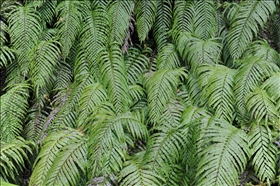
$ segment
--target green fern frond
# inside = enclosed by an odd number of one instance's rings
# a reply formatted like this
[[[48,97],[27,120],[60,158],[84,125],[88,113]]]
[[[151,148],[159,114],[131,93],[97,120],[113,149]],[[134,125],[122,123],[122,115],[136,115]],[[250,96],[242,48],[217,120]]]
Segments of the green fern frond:
[[[244,53],[242,58],[247,58],[252,56],[256,56],[260,57],[264,60],[275,63],[280,65],[279,60],[280,62],[280,57],[277,51],[276,51],[272,48],[270,46],[267,42],[266,40],[259,40],[252,42],[252,43]]]
[[[67,89],[69,87],[73,80],[73,67],[68,64],[68,63],[61,60],[59,60],[54,73],[56,75],[54,81],[53,91],[55,92],[60,90]]]
[[[100,50],[104,49],[108,40],[109,26],[108,22],[108,18],[105,6],[98,6],[93,10],[88,10],[84,16],[84,22],[83,27],[81,31],[81,49],[80,49],[83,54],[85,59],[89,65],[88,64],[89,72],[94,76],[98,76],[98,66],[97,61],[98,55]]]
[[[154,24],[156,17],[158,4],[159,2],[158,1],[142,0],[136,0],[135,8],[136,22],[137,30],[139,39],[142,43],[146,38],[150,30]]]
[[[164,178],[163,178],[158,175],[156,175],[150,170],[148,165],[144,164],[145,160],[145,156],[143,151],[139,153],[134,155],[133,158],[125,163],[125,166],[120,173],[119,177],[120,185],[123,186],[129,186],[133,185],[137,186],[150,185],[161,185],[164,180]]]
[[[261,90],[258,86],[256,89],[245,97],[246,107],[247,109],[250,113],[252,117],[253,118],[258,122],[256,123],[260,123],[262,119],[264,119],[266,125],[269,121],[272,123],[277,123],[280,118],[278,115],[278,112],[275,106],[275,103],[270,97],[265,90]]]
[[[216,32],[216,23],[215,12],[214,1],[204,0],[202,1],[196,1],[194,7],[193,23],[194,27],[194,32],[193,34],[199,38],[206,40],[215,36]]]
[[[102,51],[99,58],[100,66],[100,73],[102,81],[103,86],[107,88],[108,92],[109,99],[114,105],[118,113],[124,112],[128,110],[128,107],[131,101],[129,98],[128,89],[128,85],[127,74],[123,57],[120,47],[117,43],[113,43],[107,51]]]
[[[247,58],[240,61],[242,64],[238,69],[235,78],[235,87],[234,89],[236,97],[237,114],[238,118],[243,117],[245,120],[244,116],[248,114],[247,113],[245,101],[245,97],[257,87],[263,81],[267,78],[273,75],[273,73],[279,71],[279,69],[276,65],[276,64],[268,62],[259,58],[260,57],[249,57],[251,58]]]
[[[29,66],[32,83],[33,81],[36,90],[38,88],[44,87],[52,74],[53,73],[60,55],[59,43],[58,42],[53,40],[48,40],[50,41],[43,41],[39,43],[38,44],[30,53],[29,56],[29,62],[30,60]]]
[[[203,81],[207,80],[206,84],[202,86],[202,95],[206,100],[208,106],[215,111],[215,115],[217,118],[224,119],[230,123],[232,123],[232,122],[234,118],[235,104],[234,85],[234,79],[236,72],[235,70],[226,67],[221,65],[212,66],[208,65],[206,65],[205,64],[204,71],[200,72],[200,68],[203,68],[199,66],[197,71],[201,74],[199,74],[199,81]],[[209,70],[210,71],[210,75],[208,77],[204,77],[203,73],[209,73],[205,70]]]
[[[231,56],[235,59],[239,59],[243,53],[246,49],[248,45],[258,33],[259,27],[263,27],[267,21],[269,17],[276,9],[275,3],[272,1],[266,1],[263,0],[259,1],[245,1],[240,4],[237,12],[234,17],[229,31],[227,40]]]
[[[89,8],[87,1],[61,1],[56,8],[56,16],[58,17],[58,21],[56,23],[56,27],[59,29],[58,32],[59,37],[62,48],[62,52],[64,59],[67,57],[73,44],[74,44],[76,38],[81,28],[81,22],[83,13],[87,11]]]
[[[216,185],[220,186],[227,185],[236,185],[238,182],[238,177],[244,170],[246,166],[250,152],[249,148],[246,134],[241,130],[224,121],[225,120],[221,120],[214,124],[213,124],[206,128],[201,137],[202,143],[204,147],[199,154],[200,157],[202,157],[199,162],[197,169],[197,185]]]
[[[167,0],[162,0],[158,2],[158,4],[157,11],[154,25],[152,31],[153,29],[153,34],[157,44],[158,51],[162,51],[161,50],[169,41],[169,36],[168,32],[170,31],[172,22],[172,2],[171,0],[165,1]]]
[[[0,153],[1,154],[0,165],[1,171],[0,176],[0,180],[1,182],[1,178],[7,181],[10,180],[16,181],[18,178],[21,172],[26,165],[26,161],[28,161],[28,154],[32,154],[32,148],[36,145],[29,141],[25,141],[22,137],[18,137],[7,143],[1,140],[1,144]]]
[[[178,51],[182,58],[190,63],[191,66],[195,68],[198,64],[205,63],[215,64],[219,62],[222,46],[219,40],[219,38],[211,38],[205,41],[201,39],[197,38],[193,36],[190,33],[186,32],[183,32],[179,33],[173,33],[173,37],[175,42],[177,46]]]
[[[0,98],[1,120],[0,124],[1,130],[1,141],[5,142],[9,142],[21,134],[23,121],[25,117],[28,107],[28,102],[30,85],[26,83],[22,83],[22,84],[13,85],[15,86],[9,90],[3,95]]]
[[[186,75],[183,68],[179,69],[171,69],[173,70],[166,69],[162,69],[155,72],[154,73],[148,80],[146,84],[148,97],[149,115],[150,120],[153,124],[157,124],[165,107],[169,101],[175,94],[179,81],[179,78]]]
[[[172,43],[168,43],[164,46],[163,45],[162,50],[159,51],[156,62],[157,64],[157,69],[164,69],[162,68],[171,69],[175,69],[180,67],[180,59],[177,51],[175,45],[171,44]]]
[[[129,85],[129,94],[132,99],[132,100],[134,104],[141,100],[145,95],[145,93],[143,87],[137,84],[132,84],[134,85]]]
[[[16,50],[17,57],[17,61],[20,67],[20,70],[23,75],[26,76],[28,72],[28,58],[26,57],[33,47],[36,45],[40,35],[42,31],[42,27],[40,23],[40,18],[37,13],[35,8],[30,4],[29,5],[23,6],[12,6],[11,9],[12,10],[9,14],[8,25],[9,23],[9,32],[11,39],[12,49]]]
[[[192,19],[194,14],[193,5],[194,7],[194,2],[190,1],[175,1],[174,3],[173,18],[173,22],[172,31],[188,32],[192,32],[193,30],[193,24]]]
[[[55,15],[55,9],[57,5],[58,1],[57,0],[53,0],[51,1],[41,1],[42,4],[41,5],[38,9],[37,11],[40,13],[40,16],[45,22],[50,23],[52,22],[53,18]]]
[[[138,82],[143,73],[147,72],[150,64],[150,60],[149,59],[146,55],[150,53],[151,51],[152,50],[148,48],[146,49],[145,50],[137,47],[130,47],[128,51],[128,55],[125,56],[125,62],[127,71],[128,79],[129,84],[133,84]]]
[[[5,67],[11,62],[15,59],[15,54],[14,56],[15,51],[12,49],[6,46],[2,46],[1,44],[0,55],[0,69],[4,68]]]
[[[86,142],[85,138],[81,132],[73,129],[69,129],[67,130],[59,131],[54,133],[50,135],[43,141],[43,145],[41,150],[35,161],[34,165],[34,169],[30,178],[30,185],[75,185],[78,179],[80,170],[84,171],[86,160]]]
[[[110,30],[110,39],[109,43],[113,43],[114,42],[119,43],[117,44],[122,45],[127,34],[127,30],[129,27],[130,20],[132,15],[132,12],[134,8],[134,1],[127,1],[118,0],[114,1],[112,1],[107,5],[108,13],[108,14],[111,19],[109,20]]]
[[[250,129],[249,136],[249,144],[251,148],[252,159],[252,163],[256,174],[261,181],[266,181],[266,179],[273,180],[275,176],[276,159],[277,149],[275,145],[273,143],[271,137],[271,130],[267,127],[253,123],[252,124],[252,128]]]

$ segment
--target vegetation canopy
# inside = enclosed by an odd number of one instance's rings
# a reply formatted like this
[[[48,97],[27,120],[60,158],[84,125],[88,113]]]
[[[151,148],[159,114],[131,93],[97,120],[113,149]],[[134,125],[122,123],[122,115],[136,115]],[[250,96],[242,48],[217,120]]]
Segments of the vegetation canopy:
[[[1,142],[0,177],[1,185],[42,186],[194,186],[251,186],[255,185],[272,186],[280,185],[280,0],[196,0],[21,0],[2,0],[0,12],[0,75],[0,90],[0,128]]]

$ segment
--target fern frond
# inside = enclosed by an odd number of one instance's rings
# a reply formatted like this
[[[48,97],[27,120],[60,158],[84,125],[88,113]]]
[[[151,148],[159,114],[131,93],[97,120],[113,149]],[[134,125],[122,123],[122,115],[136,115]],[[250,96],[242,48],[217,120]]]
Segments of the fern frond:
[[[280,52],[280,11],[277,11],[273,18],[272,31],[273,29],[272,33],[273,31],[273,40],[275,44],[277,47],[277,51]]]
[[[235,78],[235,89],[234,87],[236,97],[237,115],[239,119],[244,116],[247,115],[245,100],[245,97],[257,87],[264,80],[268,77],[272,76],[274,72],[280,71],[279,70],[279,69],[276,65],[276,64],[268,62],[259,58],[260,57],[252,57],[241,60],[242,65],[238,68]]]
[[[140,153],[134,155],[133,158],[125,163],[125,167],[121,170],[119,177],[120,183],[121,186],[129,186],[133,185],[137,186],[150,185],[161,185],[164,179],[158,175],[155,175],[150,169],[149,171],[149,166],[144,164],[145,160],[144,152],[140,152]]]
[[[9,17],[8,22],[9,26],[12,48],[16,50],[17,57],[17,61],[20,67],[20,70],[23,75],[26,76],[28,72],[28,58],[26,57],[33,47],[36,45],[40,35],[42,31],[42,27],[40,23],[40,18],[37,13],[35,8],[30,4],[29,5],[23,6],[12,6],[11,9],[12,10],[9,14]]]
[[[260,180],[262,181],[266,181],[266,179],[273,180],[275,176],[276,159],[277,149],[275,145],[273,143],[271,137],[271,132],[269,128],[255,123],[252,123],[252,127],[249,133],[249,144],[251,148],[252,158],[252,162],[255,172]]]
[[[175,69],[180,67],[180,59],[178,53],[176,49],[176,46],[170,43],[167,43],[166,45],[161,48],[163,49],[159,51],[156,62],[157,64],[157,69],[164,69],[162,68],[171,69]]]
[[[193,34],[199,38],[206,40],[215,36],[216,32],[216,23],[215,12],[214,1],[204,0],[202,1],[196,1],[194,7],[193,23],[194,25],[194,32]]]
[[[141,50],[141,48],[135,47],[130,47],[128,51],[128,55],[125,56],[125,62],[127,71],[128,79],[129,84],[133,84],[138,82],[140,79],[141,75],[147,71],[150,63],[149,59],[145,54],[149,53],[151,50],[152,49]]]
[[[162,51],[161,50],[169,41],[169,36],[168,32],[170,31],[172,22],[172,2],[171,0],[165,1],[167,0],[162,0],[158,2],[158,4],[157,11],[154,25],[153,26],[153,34],[157,44],[157,47],[158,51]]]
[[[136,23],[139,40],[142,42],[146,39],[150,30],[154,24],[156,17],[157,10],[158,4],[160,2],[156,1],[142,0],[137,0],[135,6]]]
[[[41,150],[35,161],[34,165],[34,169],[30,178],[30,185],[75,185],[79,176],[79,170],[84,171],[86,160],[86,141],[82,133],[79,131],[71,129],[60,131],[54,133],[50,135],[43,141],[43,145]]]
[[[26,161],[28,161],[28,154],[32,154],[32,148],[36,145],[29,141],[25,141],[22,137],[18,137],[7,143],[1,140],[1,144],[0,153],[1,154],[0,165],[1,171],[0,176],[0,181],[2,181],[1,179],[2,178],[7,181],[12,180],[16,181],[18,178],[21,172],[26,165]]]
[[[37,89],[45,86],[50,77],[54,71],[55,67],[60,56],[59,42],[52,40],[48,40],[50,41],[43,41],[39,43],[38,44],[30,53],[29,56],[30,63],[29,64],[30,73],[32,82],[34,83],[35,89]]]
[[[84,16],[84,23],[83,28],[81,32],[81,49],[80,49],[83,54],[85,59],[89,65],[88,64],[89,72],[94,76],[98,76],[98,66],[97,61],[98,55],[100,50],[104,49],[108,40],[109,28],[108,18],[105,6],[98,6],[92,11],[93,10],[88,10]]]
[[[154,73],[150,79],[148,80],[146,84],[148,97],[149,115],[150,120],[153,124],[157,124],[165,107],[169,101],[171,97],[173,97],[174,96],[179,82],[179,78],[182,76],[187,76],[182,68],[180,69],[171,69],[173,70],[166,69],[162,69],[155,72]]]
[[[250,152],[249,148],[246,134],[241,130],[224,121],[225,120],[220,120],[217,124],[213,124],[206,128],[201,137],[204,148],[199,154],[201,158],[198,165],[197,170],[197,185],[217,185],[221,186],[226,185],[236,185],[238,182],[238,177],[244,170],[246,166]]]
[[[120,47],[116,42],[109,47],[111,48],[107,51],[102,51],[99,58],[100,66],[100,73],[102,81],[103,86],[107,88],[108,92],[109,100],[113,103],[115,107],[117,112],[119,113],[127,111],[131,100],[129,99],[127,74],[123,57]]]
[[[51,1],[41,1],[42,4],[41,5],[38,9],[37,11],[40,13],[40,16],[45,22],[50,23],[52,22],[53,18],[55,15],[55,9],[57,5],[58,1],[57,0],[53,0]]]
[[[56,23],[56,28],[59,28],[58,33],[60,40],[60,41],[62,48],[62,52],[64,59],[67,57],[73,44],[74,44],[76,38],[81,28],[80,27],[83,13],[85,13],[89,8],[87,1],[61,1],[56,8],[56,16],[58,17],[58,21]]]
[[[1,141],[5,142],[9,142],[21,134],[23,121],[25,117],[28,108],[28,104],[29,92],[30,85],[26,83],[22,83],[22,84],[13,85],[15,86],[9,90],[3,95],[0,98],[1,120],[0,124],[1,130]]]
[[[111,1],[107,6],[109,18],[112,18],[109,20],[110,30],[110,39],[109,43],[117,42],[120,45],[122,45],[127,34],[127,30],[129,26],[130,21],[132,12],[134,8],[134,1],[127,1],[118,0],[114,1]]]
[[[201,39],[195,37],[190,34],[190,33],[186,32],[182,32],[180,33],[174,33],[173,36],[175,42],[177,46],[178,51],[182,58],[190,63],[191,66],[195,68],[198,64],[205,63],[215,64],[219,62],[222,46],[218,38],[212,38],[205,41]]]
[[[263,27],[267,21],[269,17],[276,9],[275,3],[272,1],[267,1],[261,0],[263,1],[245,1],[240,4],[238,10],[234,17],[229,31],[227,40],[231,56],[235,59],[239,59],[247,47],[249,43],[253,40],[253,37],[257,35],[259,30],[259,27]]]
[[[261,90],[258,86],[256,89],[245,97],[246,106],[251,115],[257,122],[258,123],[260,123],[262,119],[264,119],[266,125],[270,120],[270,122],[275,123],[279,121],[280,117],[278,116],[278,112],[275,106],[275,103],[270,97],[265,90]]]
[[[192,20],[194,13],[194,8],[193,10],[194,2],[188,1],[176,1],[174,2],[173,19],[174,20],[173,22],[172,31],[188,32],[192,32],[193,30],[193,24]]]
[[[224,119],[230,123],[232,123],[232,122],[234,118],[235,104],[234,85],[234,79],[236,72],[235,70],[227,68],[227,67],[220,65],[213,66],[205,65],[206,69],[211,70],[210,74],[206,79],[204,76],[202,71],[199,75],[199,79],[200,81],[205,79],[207,81],[206,85],[202,87],[202,97],[206,98],[207,105],[215,111],[215,115],[217,118]],[[200,70],[201,69],[196,70],[199,72]],[[200,68],[202,67],[197,67]]]

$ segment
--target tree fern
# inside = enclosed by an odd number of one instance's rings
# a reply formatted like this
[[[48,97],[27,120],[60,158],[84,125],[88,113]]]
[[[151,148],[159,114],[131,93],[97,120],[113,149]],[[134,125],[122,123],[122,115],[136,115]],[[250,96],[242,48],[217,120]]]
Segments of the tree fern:
[[[272,1],[245,1],[239,5],[237,12],[233,18],[231,26],[229,30],[228,39],[229,50],[231,55],[234,59],[238,59],[246,49],[248,45],[253,39],[257,34],[259,30],[259,26],[263,27],[267,21],[269,17],[276,9],[275,3]]]

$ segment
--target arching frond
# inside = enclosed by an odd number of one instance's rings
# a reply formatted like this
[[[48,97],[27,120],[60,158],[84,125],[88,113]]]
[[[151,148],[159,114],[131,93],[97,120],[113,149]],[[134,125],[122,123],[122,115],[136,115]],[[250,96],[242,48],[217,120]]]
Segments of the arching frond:
[[[99,5],[93,10],[88,10],[84,16],[84,23],[83,28],[81,32],[81,47],[80,49],[82,53],[84,58],[87,62],[89,65],[88,64],[89,72],[94,76],[98,76],[98,65],[97,60],[100,50],[104,49],[107,44],[105,43],[108,41],[109,27],[108,20],[108,16],[106,11],[106,7],[104,6]]]
[[[270,46],[267,42],[266,40],[258,40],[254,42],[252,42],[252,43],[246,51],[244,52],[243,57],[243,58],[247,58],[253,56],[257,56],[263,59],[264,60],[275,63],[280,65],[279,60],[280,62],[280,57],[277,51],[276,51],[272,48]]]
[[[130,21],[132,12],[134,8],[134,1],[130,1],[117,0],[115,1],[111,1],[108,5],[107,4],[108,14],[110,18],[109,23],[110,21],[110,43],[116,42],[120,45],[122,45],[127,34],[127,30],[129,26]]]
[[[149,113],[149,117],[151,121],[153,124],[157,124],[166,105],[169,102],[170,98],[174,96],[179,82],[179,77],[182,76],[186,75],[183,69],[171,69],[173,70],[165,69],[161,69],[154,73],[150,79],[148,80],[146,84],[148,97]]]
[[[109,99],[114,105],[118,113],[124,112],[128,110],[128,107],[130,103],[130,101],[128,93],[128,86],[127,73],[125,67],[125,65],[122,53],[118,44],[114,42],[107,51],[102,51],[99,58],[100,64],[100,73],[102,81],[103,86],[107,88],[108,89],[108,93]]]
[[[204,0],[202,1],[196,1],[194,7],[194,16],[193,20],[194,28],[194,32],[193,34],[199,38],[206,40],[215,36],[216,32],[216,23],[215,12],[214,1]]]
[[[38,1],[36,2],[40,2],[42,3],[40,7],[38,9],[39,14],[40,12],[40,16],[45,22],[50,23],[52,22],[53,18],[55,15],[55,9],[57,5],[58,1],[57,0],[53,0],[51,1]]]
[[[268,77],[272,76],[274,72],[280,71],[279,70],[279,69],[276,65],[276,64],[268,62],[257,57],[252,57],[241,60],[242,65],[239,67],[235,77],[235,90],[237,111],[237,115],[240,120],[240,116],[241,116],[246,120],[243,116],[247,115],[245,100],[245,97],[256,88],[256,86],[260,85],[260,83]]]
[[[277,149],[275,145],[273,143],[271,137],[271,132],[269,128],[264,126],[254,123],[251,125],[253,125],[249,133],[249,144],[251,148],[252,158],[252,162],[255,172],[260,180],[262,181],[266,181],[266,179],[273,180],[275,176],[276,157],[277,153]]]
[[[0,98],[1,120],[0,124],[1,130],[0,129],[1,135],[1,141],[5,142],[9,142],[21,134],[23,121],[25,117],[28,107],[29,90],[30,86],[26,83],[22,83],[22,84],[13,85],[15,86],[9,90],[3,95]]]
[[[144,72],[145,73],[148,69],[149,65],[150,62],[149,59],[145,54],[149,53],[151,49],[142,50],[139,48],[134,47],[130,47],[128,51],[128,55],[125,56],[125,62],[127,71],[128,79],[129,84],[133,84],[140,80],[140,78]]]
[[[78,35],[79,32],[81,28],[80,28],[82,17],[82,13],[87,11],[89,8],[87,1],[61,1],[56,8],[56,16],[58,17],[58,21],[56,22],[56,26],[59,30],[58,33],[60,37],[60,42],[62,46],[62,54],[65,59],[68,55],[70,50],[75,41],[75,39]]]
[[[59,60],[54,73],[56,76],[54,80],[55,82],[54,81],[53,91],[57,91],[61,90],[66,89],[69,87],[73,80],[73,67],[69,64],[66,62],[62,60]]]
[[[158,51],[162,51],[161,50],[169,41],[169,36],[168,32],[170,31],[172,22],[172,1],[170,0],[160,0],[158,3],[158,4],[155,22],[152,31],[153,29],[153,34],[155,38],[157,45]]]
[[[86,141],[83,133],[79,131],[71,129],[67,129],[65,130],[56,132],[47,137],[43,142],[42,148],[35,162],[34,167],[30,180],[30,185],[75,185],[79,177],[80,171],[85,171],[86,157]]]
[[[58,42],[53,40],[48,40],[50,41],[43,41],[39,43],[38,44],[31,52],[29,55],[29,59],[30,61],[29,66],[31,78],[32,82],[34,83],[35,89],[37,89],[45,86],[50,77],[54,71],[56,65],[60,55],[59,43]]]
[[[261,90],[258,86],[254,91],[247,95],[245,99],[246,105],[246,106],[248,110],[252,116],[259,124],[262,119],[266,120],[265,121],[265,124],[269,123],[267,122],[269,121],[273,123],[276,123],[279,119],[280,117],[276,114],[278,113],[274,102],[266,92],[265,90]]]
[[[26,141],[22,138],[18,137],[7,143],[1,140],[0,146],[1,144],[0,152],[1,156],[0,161],[0,165],[1,171],[0,176],[1,186],[2,184],[2,179],[7,180],[5,181],[12,180],[16,181],[21,172],[26,165],[25,161],[28,161],[28,154],[32,154],[32,148],[36,145],[29,141]]]
[[[173,34],[174,40],[177,46],[178,51],[182,58],[187,61],[191,64],[191,66],[195,68],[198,64],[205,63],[215,64],[219,62],[221,50],[222,48],[221,43],[220,43],[218,38],[212,38],[205,41],[201,39],[192,36],[190,33],[186,32],[183,32],[179,33],[175,33]]]
[[[175,69],[180,67],[180,59],[177,51],[175,46],[173,44],[169,43],[166,44],[166,45],[161,48],[163,49],[159,51],[159,55],[158,53],[156,64],[157,62],[157,69],[164,69],[162,68],[171,69]]]
[[[145,40],[148,35],[148,34],[154,23],[155,22],[158,4],[159,3],[158,1],[142,0],[137,0],[135,6],[136,22],[138,36],[141,42]]]
[[[279,112],[280,110],[280,86],[276,86],[276,85],[280,85],[280,72],[276,73],[265,81],[261,86],[261,89],[266,90],[267,93],[270,97],[276,104],[276,107]]]
[[[238,181],[238,177],[244,170],[246,166],[250,152],[249,148],[246,134],[241,130],[237,128],[222,120],[218,124],[214,125],[210,125],[203,133],[201,137],[203,139],[204,148],[199,154],[201,158],[198,165],[197,180],[197,184],[195,184],[199,186],[208,185],[216,185],[220,186],[227,185],[237,185]]]
[[[215,115],[217,118],[224,119],[230,123],[232,123],[232,122],[234,118],[235,104],[234,85],[234,79],[236,72],[235,70],[227,68],[227,67],[221,65],[213,66],[205,65],[207,71],[207,66],[210,71],[210,76],[205,78],[203,75],[203,71],[198,75],[202,76],[199,80],[207,79],[207,81],[206,85],[202,87],[202,96],[205,100],[206,98],[207,105],[215,111]],[[201,67],[199,67],[198,72],[199,72]]]
[[[194,10],[193,9],[194,3],[191,1],[175,1],[174,5],[173,16],[173,23],[172,30],[175,31],[179,31],[183,32],[185,31],[192,32],[193,30],[193,24],[192,19],[194,14]]]
[[[134,155],[134,157],[130,160],[126,162],[125,166],[120,173],[119,179],[120,181],[120,185],[123,186],[129,186],[133,185],[137,186],[148,185],[161,185],[164,179],[158,175],[155,175],[150,169],[149,171],[149,166],[144,163],[145,159],[144,152],[140,152],[140,153]]]
[[[32,48],[36,45],[40,35],[42,31],[42,27],[40,23],[40,18],[37,13],[35,8],[30,4],[29,5],[23,6],[12,6],[11,9],[12,10],[9,14],[8,25],[9,23],[9,32],[11,39],[12,48],[16,50],[18,65],[19,63],[21,73],[26,76],[28,71],[28,57],[27,59],[28,54]]]
[[[235,59],[239,59],[247,47],[250,42],[252,41],[254,36],[256,36],[259,30],[259,27],[263,27],[267,21],[269,17],[276,9],[274,1],[266,1],[263,0],[259,1],[245,1],[240,4],[232,22],[227,39],[229,49],[231,56]]]

